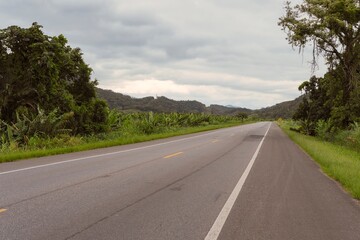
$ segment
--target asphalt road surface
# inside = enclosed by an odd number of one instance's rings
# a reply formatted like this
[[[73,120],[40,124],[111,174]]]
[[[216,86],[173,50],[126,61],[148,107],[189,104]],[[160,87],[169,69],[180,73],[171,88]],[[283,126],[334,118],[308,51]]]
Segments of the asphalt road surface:
[[[63,239],[151,239],[182,240],[201,239],[312,240],[360,240],[360,206],[333,181],[321,173],[318,166],[292,142],[282,132],[276,125],[268,122],[262,122],[243,126],[130,145],[0,164],[0,239]]]

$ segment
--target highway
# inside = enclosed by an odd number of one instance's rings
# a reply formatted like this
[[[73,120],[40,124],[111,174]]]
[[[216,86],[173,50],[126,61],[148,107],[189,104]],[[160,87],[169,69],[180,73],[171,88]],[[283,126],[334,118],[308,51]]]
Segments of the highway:
[[[22,240],[41,239],[57,240],[74,239],[176,239],[183,240],[200,239],[213,240],[217,239],[292,240],[360,240],[360,205],[341,189],[337,183],[323,174],[317,165],[284,134],[276,124],[268,122],[262,122],[242,126],[129,145],[0,164],[0,239]]]

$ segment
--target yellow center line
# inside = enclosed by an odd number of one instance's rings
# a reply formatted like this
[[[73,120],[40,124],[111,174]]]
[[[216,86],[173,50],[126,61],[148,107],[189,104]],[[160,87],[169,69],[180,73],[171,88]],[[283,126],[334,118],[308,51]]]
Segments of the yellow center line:
[[[162,157],[165,159],[174,157],[178,155],[183,154],[183,152],[178,152],[170,155],[166,155],[168,156]]]
[[[212,143],[220,142],[219,141],[219,140],[213,140]]]
[[[0,213],[7,211],[7,209],[1,209],[0,207]]]

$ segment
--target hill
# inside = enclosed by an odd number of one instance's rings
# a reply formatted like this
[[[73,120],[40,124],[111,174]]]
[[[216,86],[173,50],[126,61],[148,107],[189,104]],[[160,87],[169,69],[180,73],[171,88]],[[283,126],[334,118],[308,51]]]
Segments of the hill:
[[[294,100],[290,101],[283,102],[270,107],[259,109],[260,110],[255,110],[254,113],[258,114],[261,118],[268,119],[276,119],[280,118],[287,119],[292,118],[292,117],[299,106],[303,99],[303,95]]]
[[[208,112],[215,115],[235,115],[240,112],[250,114],[254,113],[253,112],[253,110],[245,108],[240,108],[231,106],[227,106],[217,105],[213,104],[208,107]]]
[[[251,110],[251,109],[228,106],[216,105],[214,104],[207,107],[202,103],[197,101],[177,101],[162,96],[157,98],[152,97],[138,98],[134,98],[130,96],[114,92],[111,90],[107,90],[96,88],[97,95],[108,102],[110,108],[126,111],[142,111],[165,112],[195,113],[209,113],[217,115],[235,115],[239,112],[249,114],[247,115],[255,114],[262,118],[267,119],[287,118],[291,118],[302,100],[302,96],[294,100],[277,104],[273,106],[256,110]]]
[[[110,90],[105,90],[98,88],[96,90],[99,97],[107,101],[110,108],[113,108],[121,110],[149,111],[158,112],[170,112],[191,113],[189,112],[198,113],[207,112],[207,109],[205,105],[197,101],[177,101],[163,97],[153,98],[155,97],[135,98],[120,93],[116,93]]]

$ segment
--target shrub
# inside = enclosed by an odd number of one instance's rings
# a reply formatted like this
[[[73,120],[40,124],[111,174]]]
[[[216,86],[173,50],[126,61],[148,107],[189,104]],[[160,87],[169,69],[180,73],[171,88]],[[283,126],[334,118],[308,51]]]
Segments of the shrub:
[[[20,145],[26,145],[31,137],[37,136],[44,137],[53,137],[61,133],[66,133],[72,131],[64,128],[68,115],[64,114],[59,116],[57,113],[57,108],[48,114],[43,110],[38,107],[36,115],[31,114],[27,116],[16,111],[16,121],[10,124],[2,121],[2,127],[1,127],[4,132],[1,138],[2,144],[10,144],[14,141]]]
[[[360,150],[360,128],[359,124],[355,122],[351,125],[351,129],[348,136],[346,140],[347,140],[350,146],[354,147],[359,150]]]
[[[316,135],[323,140],[329,141],[333,140],[335,132],[332,127],[333,126],[330,121],[320,120],[316,123],[315,131]]]

